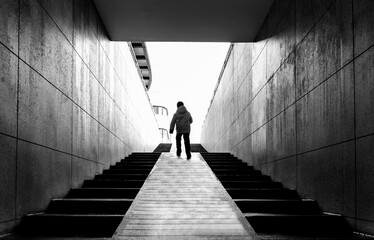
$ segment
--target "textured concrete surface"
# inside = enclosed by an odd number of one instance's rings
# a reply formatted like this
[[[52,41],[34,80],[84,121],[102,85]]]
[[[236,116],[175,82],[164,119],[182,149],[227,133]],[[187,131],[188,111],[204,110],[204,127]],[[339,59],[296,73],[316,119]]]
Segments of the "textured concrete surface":
[[[62,196],[72,187],[79,187],[85,179],[89,179],[115,163],[134,151],[153,151],[159,142],[158,127],[150,104],[139,76],[127,43],[110,42],[92,0],[25,0],[15,1],[3,0],[0,5],[0,92],[0,146],[1,172],[7,172],[0,177],[2,184],[0,198],[1,202],[0,207],[0,235],[11,231],[25,214],[43,211],[51,199]],[[9,150],[3,150],[5,145]]]
[[[16,179],[15,181],[16,174],[15,170],[16,162],[16,139],[4,135],[0,135],[0,152],[1,156],[0,167],[1,172],[0,179],[1,184],[0,187],[0,200],[1,204],[0,213],[0,222],[6,222],[14,220],[15,211],[16,211],[15,199]]]
[[[3,45],[0,45],[0,88],[1,90],[0,101],[2,104],[0,106],[0,133],[4,133],[12,136],[16,136],[17,122],[13,120],[16,119],[17,111],[17,95],[18,61],[16,56],[5,48]]]
[[[370,144],[374,133],[373,119],[374,115],[373,85],[374,53],[373,16],[374,2],[366,0],[353,1],[349,0],[336,1],[332,0],[276,0],[254,43],[236,43],[232,45],[203,126],[202,137],[202,145],[209,151],[229,151],[289,188],[299,190],[302,196],[316,199],[325,211],[344,215],[354,229],[365,233],[374,234],[374,222],[372,214],[372,195],[363,193],[374,187],[373,179],[368,174],[372,168]]]
[[[184,158],[179,158],[173,153],[162,153],[154,168],[141,189],[117,230],[114,236],[115,239],[257,239],[256,235],[231,198],[205,162],[199,153],[192,153],[191,161]]]
[[[4,0],[1,2],[0,11],[0,40],[2,44],[3,44],[12,51],[17,54],[18,54],[18,42],[19,12],[19,4],[17,1],[9,0]]]

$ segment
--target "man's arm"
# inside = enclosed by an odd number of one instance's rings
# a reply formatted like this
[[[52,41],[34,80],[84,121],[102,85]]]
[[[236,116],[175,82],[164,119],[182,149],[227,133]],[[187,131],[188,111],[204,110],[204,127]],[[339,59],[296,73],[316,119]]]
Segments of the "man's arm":
[[[174,129],[176,122],[176,116],[174,113],[172,120],[170,124],[170,128],[169,133],[172,134],[173,134]]]
[[[190,115],[190,123],[193,123],[193,120],[191,114]]]

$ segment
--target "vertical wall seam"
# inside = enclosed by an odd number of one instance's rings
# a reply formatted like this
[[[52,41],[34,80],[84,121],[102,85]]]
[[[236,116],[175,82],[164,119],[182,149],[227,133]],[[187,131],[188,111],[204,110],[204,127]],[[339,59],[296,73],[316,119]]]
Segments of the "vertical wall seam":
[[[16,137],[15,168],[15,181],[14,192],[15,196],[14,201],[14,220],[18,219],[17,218],[17,202],[18,198],[17,194],[18,190],[18,150],[19,125],[19,105],[20,85],[20,60],[19,56],[20,52],[20,31],[21,25],[20,27],[21,21],[21,0],[18,0],[18,30],[17,28],[18,35],[17,64],[17,78],[16,97],[17,101],[16,106]]]
[[[353,100],[354,130],[354,179],[354,186],[355,190],[354,192],[355,198],[354,202],[355,208],[354,206],[355,211],[354,215],[355,217],[354,221],[355,225],[354,227],[356,231],[357,229],[357,148],[356,121],[356,80],[355,75],[356,77],[355,66],[355,33],[354,10],[354,0],[351,1],[352,15],[352,45],[352,49],[353,59],[352,66],[353,76],[352,74],[353,80]]]
[[[298,117],[297,112],[297,103],[296,99],[297,93],[297,46],[297,10],[296,1],[298,0],[294,0],[294,38],[295,42],[294,51],[295,55],[294,60],[294,73],[293,71],[294,79],[294,96],[295,100],[294,104],[295,108],[294,111],[295,117],[295,121],[294,125],[295,129],[295,187],[297,191],[298,189],[299,182],[298,165],[298,149],[297,151],[298,140],[297,135],[298,137],[297,124]]]
[[[72,49],[71,47],[72,55],[72,65],[71,67],[73,74],[72,73],[71,86],[72,86],[71,91],[72,100],[74,100],[74,80],[73,82],[74,76],[74,66],[75,62],[74,57],[74,49],[73,44],[74,46],[75,29],[75,25],[74,18],[75,20],[74,14],[75,14],[74,10],[75,8],[74,1],[76,0],[71,0],[72,8]],[[73,145],[74,137],[74,102],[72,102],[71,109],[72,109],[71,122],[71,168],[70,172],[71,176],[70,185],[71,189],[73,186],[73,168],[74,156],[73,158],[74,150],[74,143]]]

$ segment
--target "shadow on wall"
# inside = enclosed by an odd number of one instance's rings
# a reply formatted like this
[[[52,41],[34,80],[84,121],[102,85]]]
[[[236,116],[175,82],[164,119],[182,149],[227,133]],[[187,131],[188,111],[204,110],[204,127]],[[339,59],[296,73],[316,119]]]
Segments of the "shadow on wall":
[[[104,27],[91,0],[57,1],[20,1],[6,0],[1,2],[0,13],[0,65],[1,69],[0,84],[0,167],[1,171],[0,218],[0,234],[9,232],[25,214],[39,212],[45,209],[52,198],[63,196],[73,187],[79,187],[84,180],[92,177],[134,151],[153,151],[159,142],[158,128],[151,106],[138,74],[127,43],[121,42],[110,42]]]
[[[203,127],[202,144],[209,152],[229,151],[277,181],[281,181],[286,187],[297,190],[303,197],[316,199],[324,211],[342,214],[356,231],[374,234],[374,209],[371,203],[374,199],[373,188],[372,164],[373,152],[370,147],[374,142],[374,125],[372,120],[374,116],[374,101],[371,94],[374,90],[373,76],[374,62],[374,20],[371,13],[374,9],[374,3],[368,0],[352,1],[285,1],[277,0],[274,4],[258,35],[256,43],[235,43],[230,50]]]

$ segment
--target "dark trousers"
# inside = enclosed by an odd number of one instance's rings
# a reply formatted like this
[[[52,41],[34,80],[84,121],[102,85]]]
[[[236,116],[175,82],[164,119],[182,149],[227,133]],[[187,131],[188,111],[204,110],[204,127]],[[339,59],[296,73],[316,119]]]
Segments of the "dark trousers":
[[[185,148],[186,153],[187,157],[191,157],[190,146],[190,144],[189,133],[177,133],[176,136],[177,153],[178,157],[180,155],[182,151],[181,146],[181,140],[183,134],[183,136]]]

